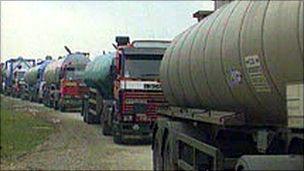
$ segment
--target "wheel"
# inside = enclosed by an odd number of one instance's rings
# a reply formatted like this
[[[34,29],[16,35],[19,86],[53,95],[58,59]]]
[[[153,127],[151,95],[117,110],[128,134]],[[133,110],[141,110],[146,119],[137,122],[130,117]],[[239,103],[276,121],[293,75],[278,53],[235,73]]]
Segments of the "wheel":
[[[95,119],[93,115],[91,114],[89,113],[91,112],[87,112],[86,115],[86,122],[89,124],[93,124]]]
[[[84,106],[83,113],[82,118],[83,116],[83,120],[86,124],[87,120],[87,116],[86,116],[88,112],[87,106]]]
[[[113,139],[114,143],[119,144],[123,144],[123,138],[121,134],[114,134]]]
[[[43,102],[44,106],[49,107],[49,103],[48,100],[43,100]]]
[[[153,170],[157,171],[164,170],[163,162],[163,158],[161,154],[161,148],[162,150],[161,145],[162,147],[161,136],[162,136],[160,131],[158,130],[156,133],[155,137],[153,141]]]
[[[84,110],[84,103],[83,101],[81,108],[80,115],[83,116]]]
[[[59,106],[58,101],[55,101],[53,105],[54,109],[57,110],[59,109]]]
[[[48,100],[49,104],[47,105],[51,108],[53,108],[53,102],[50,100]]]
[[[63,104],[59,104],[59,109],[61,112],[65,112],[66,111],[64,105]]]
[[[102,134],[105,135],[111,135],[112,134],[112,130],[110,125],[106,122],[103,122],[102,126],[101,124],[102,130]],[[102,122],[101,120],[100,122]]]
[[[100,122],[102,129],[102,134],[106,136],[108,136],[112,134],[111,126],[109,125],[107,121],[105,121],[104,116],[104,114],[101,114],[100,117]]]
[[[87,112],[85,111],[83,115],[83,120],[86,124],[87,123],[87,119],[86,121],[87,116],[86,118]]]
[[[61,112],[65,112],[66,111],[64,106],[60,106],[60,108],[59,108]]]
[[[95,116],[97,115],[93,115],[93,120],[94,118],[93,123],[96,124],[100,124],[100,115]]]
[[[38,103],[43,103],[43,100],[39,98],[38,101]]]
[[[29,100],[30,98],[30,102],[33,102],[34,101],[32,96],[30,94]]]
[[[173,151],[173,147],[171,142],[170,144],[171,140],[170,142],[171,137],[169,136],[168,136],[165,141],[163,155],[164,155],[163,158],[164,165],[163,163],[164,170],[178,170],[178,168],[174,161],[174,157],[175,155]]]
[[[110,136],[112,134],[111,127],[107,124],[109,123],[103,123],[102,126],[102,131],[103,135],[108,136]]]

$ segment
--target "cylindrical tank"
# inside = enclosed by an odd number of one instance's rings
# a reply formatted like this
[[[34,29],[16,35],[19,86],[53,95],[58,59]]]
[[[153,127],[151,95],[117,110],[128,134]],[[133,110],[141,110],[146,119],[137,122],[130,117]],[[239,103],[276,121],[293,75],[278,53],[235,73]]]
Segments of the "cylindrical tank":
[[[35,66],[35,60],[33,59],[26,59],[20,56],[20,57],[6,61],[6,77],[10,79],[10,80],[15,79],[14,76],[16,75],[12,74],[16,72],[16,71],[20,72],[24,72],[29,70],[31,67]]]
[[[40,63],[40,64],[28,70],[25,74],[25,79],[26,83],[30,85],[30,86],[34,85],[38,83],[42,80],[42,78],[44,71],[47,66],[51,61],[52,60],[45,60],[41,62]]]
[[[44,80],[45,80],[47,85],[52,84],[57,84],[57,86],[60,82],[60,76],[63,71],[64,67],[67,66],[72,68],[76,68],[76,70],[80,71],[85,69],[86,66],[89,61],[89,58],[88,58],[84,55],[81,53],[72,53],[74,54],[70,54],[63,58],[59,60],[54,61],[47,65],[47,66],[44,73]]]
[[[30,85],[35,85],[38,79],[38,70],[40,66],[38,65],[28,70],[25,74],[25,81],[28,85],[32,86]]]
[[[248,114],[247,118],[252,124],[269,125],[286,124],[287,119],[286,110],[286,84],[297,82],[303,82],[303,5],[304,1],[234,1],[217,10],[211,15],[200,22],[194,25],[176,37],[166,52],[161,64],[160,73],[164,94],[171,105],[182,107],[199,108],[228,111],[244,112]]]
[[[86,84],[90,87],[95,88],[102,94],[104,98],[111,98],[113,93],[113,87],[112,83],[113,83],[111,71],[111,66],[115,65],[114,64],[114,53],[110,53],[95,57],[95,59],[88,64],[85,70],[84,75],[84,80]]]

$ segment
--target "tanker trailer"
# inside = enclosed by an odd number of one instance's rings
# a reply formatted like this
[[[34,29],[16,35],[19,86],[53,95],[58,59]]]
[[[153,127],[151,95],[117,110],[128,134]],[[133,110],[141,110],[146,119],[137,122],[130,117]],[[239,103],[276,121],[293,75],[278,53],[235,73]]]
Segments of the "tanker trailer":
[[[31,101],[40,102],[42,101],[41,90],[41,85],[44,83],[43,76],[45,69],[50,62],[51,62],[52,58],[51,56],[46,56],[45,60],[36,63],[38,65],[32,68],[27,72],[25,74],[25,81],[27,84],[27,90],[26,94],[27,98]]]
[[[46,68],[44,73],[44,77],[45,83],[42,88],[43,92],[43,101],[46,106],[52,107],[56,109],[60,109],[60,111],[64,111],[67,109],[72,110],[76,110],[80,109],[83,96],[87,93],[88,89],[85,85],[83,81],[83,72],[88,62],[89,62],[88,53],[78,52],[73,53],[66,47],[65,47],[69,54],[58,60],[51,62]]]
[[[144,140],[151,141],[152,126],[157,117],[156,110],[163,105],[167,105],[160,87],[159,76],[159,66],[166,48],[169,45],[170,41],[144,40],[137,40],[130,43],[128,37],[116,37],[117,45],[113,45],[118,50],[114,53],[106,54],[96,58],[92,63],[87,66],[86,73],[86,82],[90,89],[90,97],[84,105],[83,115],[86,122],[91,123],[99,120],[102,127],[103,134],[108,135],[112,134],[115,143],[127,143],[134,140]]]
[[[226,169],[247,170],[303,170],[303,149],[304,145],[303,130],[303,59],[303,1],[234,1],[217,10],[213,13],[177,36],[166,51],[160,69],[161,86],[171,107],[160,109],[158,113],[161,116],[154,126],[153,135],[153,165],[155,170],[222,170]]]
[[[3,81],[5,77],[4,63],[0,63],[0,73],[1,71],[0,78],[0,85],[1,83],[0,88],[0,93],[2,93],[3,87]]]
[[[115,77],[114,70],[114,61],[115,53],[110,53],[96,56],[94,60],[89,63],[86,68],[84,74],[84,81],[89,88],[89,92],[87,98],[84,99],[82,110],[82,114],[84,121],[90,124],[93,123],[100,123],[101,120],[102,131],[104,135],[111,135],[112,116],[114,111],[114,107],[115,101],[113,94],[114,82]]]
[[[6,75],[4,83],[4,93],[7,95],[11,95],[14,97],[20,97],[26,88],[26,85],[24,80],[24,76],[27,71],[31,68],[35,66],[35,60],[33,59],[26,59],[20,56],[21,57],[9,59],[5,63],[5,71]]]

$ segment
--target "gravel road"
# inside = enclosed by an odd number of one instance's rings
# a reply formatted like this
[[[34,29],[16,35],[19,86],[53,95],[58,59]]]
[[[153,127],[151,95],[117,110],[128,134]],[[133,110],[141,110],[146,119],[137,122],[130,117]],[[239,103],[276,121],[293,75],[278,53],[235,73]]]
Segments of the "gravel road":
[[[49,112],[45,112],[45,117],[56,125],[56,132],[49,137],[46,141],[31,152],[21,157],[17,161],[1,164],[1,170],[14,169],[22,170],[26,169],[35,170],[106,170],[152,170],[152,154],[150,145],[120,145],[114,144],[112,137],[102,136],[100,125],[88,125],[83,122],[79,113],[61,113],[57,111],[47,109]],[[31,106],[35,106],[35,110],[47,110],[41,105],[15,99],[12,100],[19,105]]]

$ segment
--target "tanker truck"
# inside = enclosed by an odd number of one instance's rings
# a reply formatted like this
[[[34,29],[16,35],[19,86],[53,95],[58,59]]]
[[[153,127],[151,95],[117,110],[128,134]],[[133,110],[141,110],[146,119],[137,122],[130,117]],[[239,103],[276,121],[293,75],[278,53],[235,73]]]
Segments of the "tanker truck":
[[[46,56],[45,60],[37,62],[37,65],[34,67],[28,70],[25,74],[25,81],[27,85],[27,89],[25,93],[25,98],[35,102],[42,102],[42,98],[43,99],[41,95],[42,93],[41,86],[44,81],[43,78],[43,76],[45,69],[50,62],[52,61],[52,57],[50,56]]]
[[[176,37],[166,51],[160,67],[160,78],[163,91],[169,106],[158,110],[159,117],[153,128],[153,164],[154,170],[291,170],[303,170],[304,125],[303,102],[303,10],[304,1],[235,1],[223,6],[204,19],[187,29]]]
[[[33,59],[26,59],[22,57],[18,57],[18,58],[7,60],[5,63],[5,70],[6,75],[4,83],[4,93],[7,95],[11,95],[14,97],[20,97],[26,86],[24,79],[25,72],[27,71],[34,66],[35,66],[35,60]]]
[[[58,109],[63,112],[67,110],[78,110],[81,108],[81,104],[83,96],[87,93],[88,89],[85,85],[83,81],[83,72],[88,62],[90,61],[88,57],[89,53],[79,52],[72,53],[65,45],[65,49],[69,52],[67,56],[61,57],[57,60],[52,62],[46,66],[43,77],[44,77],[45,83],[43,82],[41,83],[43,95],[43,102],[46,106],[51,107],[57,110]]]
[[[0,73],[1,71],[0,78],[0,85],[1,83],[0,88],[0,93],[2,93],[3,87],[3,81],[5,77],[4,63],[1,62],[0,65]]]
[[[117,50],[115,53],[111,53],[96,57],[86,68],[85,73],[85,82],[90,88],[89,97],[83,105],[83,117],[85,122],[90,123],[98,122],[101,124],[103,135],[113,135],[114,143],[128,143],[128,140],[134,140],[143,139],[151,141],[151,131],[152,125],[157,117],[156,110],[159,106],[166,105],[163,94],[160,87],[159,78],[159,65],[166,48],[170,42],[166,41],[139,40],[129,43],[129,37],[116,37],[117,46],[113,44]]]

